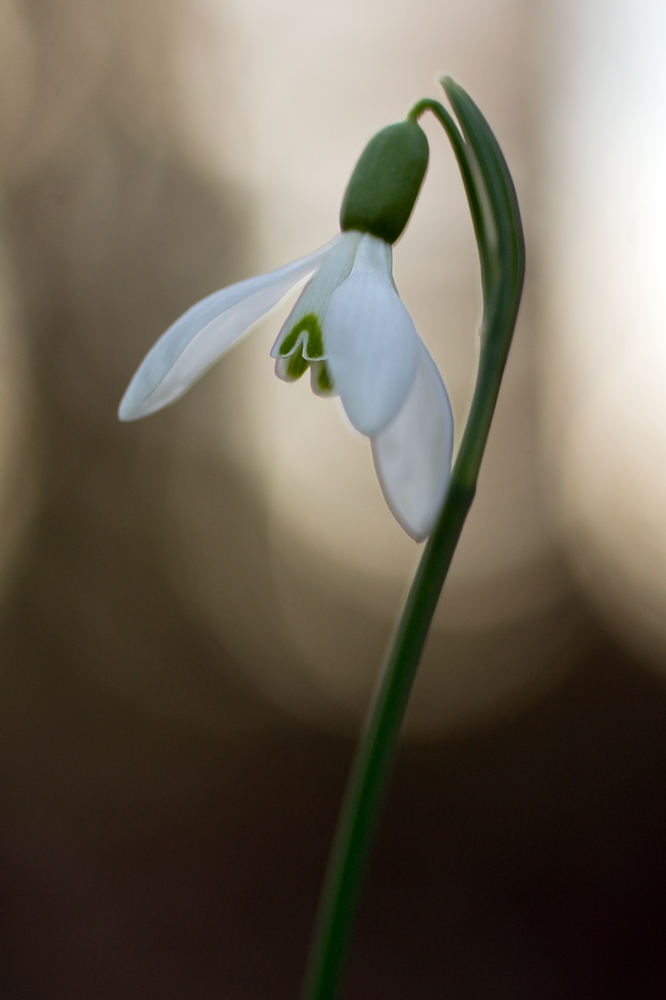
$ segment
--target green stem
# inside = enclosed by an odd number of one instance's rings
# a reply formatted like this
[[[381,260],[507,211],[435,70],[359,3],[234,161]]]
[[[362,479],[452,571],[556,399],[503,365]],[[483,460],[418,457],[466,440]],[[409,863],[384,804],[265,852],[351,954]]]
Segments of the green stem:
[[[480,255],[484,304],[479,371],[468,420],[440,517],[424,551],[358,747],[344,799],[323,888],[304,986],[303,1000],[333,1000],[337,998],[363,882],[394,759],[410,693],[439,597],[473,498],[517,314],[524,274],[524,242],[515,192],[504,158],[481,112],[462,89],[447,77],[442,83],[462,127],[462,136],[450,113],[438,102],[427,99],[414,106],[409,117],[415,120],[428,109],[433,112],[447,131],[460,167],[470,207]]]

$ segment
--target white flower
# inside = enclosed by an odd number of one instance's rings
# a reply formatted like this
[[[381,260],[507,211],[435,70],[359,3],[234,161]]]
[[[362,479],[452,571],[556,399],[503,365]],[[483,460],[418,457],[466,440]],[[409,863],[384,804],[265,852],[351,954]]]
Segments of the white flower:
[[[392,282],[392,246],[376,236],[352,230],[344,232],[315,253],[269,273],[234,284],[203,299],[176,321],[153,346],[134,376],[119,406],[120,420],[131,420],[153,413],[179,398],[212,364],[238,342],[300,279],[312,275],[282,328],[272,351],[278,376],[289,381],[298,378],[310,367],[312,388],[318,395],[338,395],[352,426],[371,439],[374,462],[384,496],[396,519],[416,541],[430,534],[442,504],[450,476],[453,430],[452,412],[443,382]]]

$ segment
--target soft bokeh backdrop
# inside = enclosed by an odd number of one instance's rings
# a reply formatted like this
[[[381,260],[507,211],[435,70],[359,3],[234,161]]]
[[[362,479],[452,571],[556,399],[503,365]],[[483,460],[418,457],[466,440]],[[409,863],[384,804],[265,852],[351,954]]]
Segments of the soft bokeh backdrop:
[[[0,993],[14,999],[293,997],[297,991],[321,873],[356,733],[419,552],[387,512],[374,477],[368,443],[350,431],[337,404],[273,378],[269,349],[287,307],[269,319],[172,409],[135,425],[117,423],[117,400],[147,348],[181,311],[215,288],[307,253],[333,237],[345,182],[366,140],[424,95],[438,96],[437,75],[451,73],[479,103],[503,145],[523,206],[529,257],[525,298],[479,488],[424,658],[353,956],[349,996],[565,998],[662,996],[666,973],[659,933],[666,895],[664,779],[666,768],[666,566],[664,361],[666,18],[655,1],[422,0],[115,0],[1,0],[0,34],[0,793],[5,819],[0,836]],[[396,282],[448,384],[460,434],[473,383],[480,296],[474,240],[455,160],[436,124],[426,119],[432,162],[412,223],[395,250]]]

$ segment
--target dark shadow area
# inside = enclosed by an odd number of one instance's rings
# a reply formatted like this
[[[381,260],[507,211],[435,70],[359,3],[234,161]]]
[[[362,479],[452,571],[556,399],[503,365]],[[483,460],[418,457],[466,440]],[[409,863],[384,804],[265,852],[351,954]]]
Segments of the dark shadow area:
[[[289,997],[297,993],[322,868],[351,751],[349,744],[289,726],[233,737],[202,733],[147,718],[107,695],[71,665],[48,633],[15,628],[4,631],[2,696],[3,824],[0,867],[2,994],[14,998],[136,998]],[[349,985],[348,997],[569,998],[660,996],[666,974],[660,931],[664,918],[666,808],[661,793],[666,775],[666,699],[662,688],[607,645],[596,658],[539,706],[482,733],[402,752],[360,922]]]

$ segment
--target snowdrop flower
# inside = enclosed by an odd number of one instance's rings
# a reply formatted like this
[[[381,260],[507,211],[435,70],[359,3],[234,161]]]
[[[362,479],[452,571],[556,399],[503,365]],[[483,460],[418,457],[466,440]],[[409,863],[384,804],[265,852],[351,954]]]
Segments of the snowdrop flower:
[[[120,420],[131,420],[151,414],[176,400],[216,361],[247,334],[301,279],[311,276],[281,330],[272,350],[277,375],[288,382],[300,378],[309,368],[312,388],[317,395],[338,395],[352,426],[370,438],[375,466],[386,501],[400,524],[416,541],[425,538],[433,528],[448,485],[452,453],[453,421],[447,393],[438,371],[397,292],[392,275],[392,245],[404,229],[421,186],[428,159],[427,139],[417,123],[408,120],[384,129],[366,146],[349,183],[341,211],[341,233],[331,242],[310,255],[271,272],[236,283],[201,300],[176,321],[154,345],[135,374],[119,406]]]

